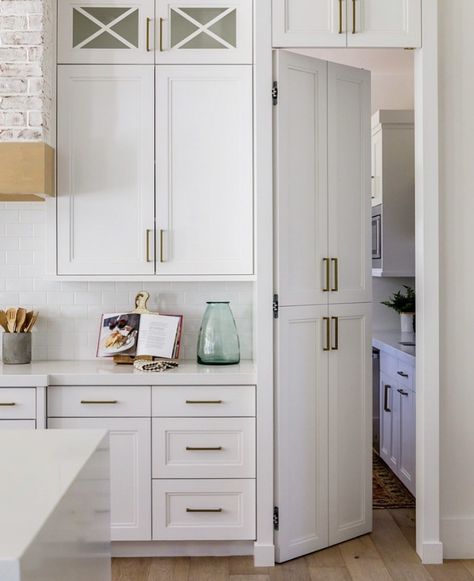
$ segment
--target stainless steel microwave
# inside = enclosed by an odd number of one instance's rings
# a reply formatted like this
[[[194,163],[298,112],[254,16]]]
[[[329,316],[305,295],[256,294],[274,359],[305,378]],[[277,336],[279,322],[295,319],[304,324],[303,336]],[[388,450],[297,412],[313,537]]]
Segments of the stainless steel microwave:
[[[372,268],[381,268],[382,250],[382,205],[372,207]]]

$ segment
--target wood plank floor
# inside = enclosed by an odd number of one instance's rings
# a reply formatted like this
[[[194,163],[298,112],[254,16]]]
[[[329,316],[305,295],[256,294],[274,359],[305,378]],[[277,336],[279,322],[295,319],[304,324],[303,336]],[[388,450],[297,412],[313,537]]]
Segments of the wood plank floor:
[[[371,534],[271,568],[253,568],[253,557],[207,558],[157,558],[135,559],[112,559],[112,581],[474,581],[474,561],[450,561],[438,566],[423,566],[415,552],[415,512],[411,509],[374,510],[374,530]]]

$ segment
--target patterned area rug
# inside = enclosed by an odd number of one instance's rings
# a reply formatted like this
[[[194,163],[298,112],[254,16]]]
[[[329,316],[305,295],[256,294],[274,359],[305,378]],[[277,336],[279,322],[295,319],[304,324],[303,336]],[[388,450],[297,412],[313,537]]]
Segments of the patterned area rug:
[[[373,509],[388,509],[411,508],[416,508],[416,503],[415,498],[386,465],[380,458],[377,453],[373,452]]]

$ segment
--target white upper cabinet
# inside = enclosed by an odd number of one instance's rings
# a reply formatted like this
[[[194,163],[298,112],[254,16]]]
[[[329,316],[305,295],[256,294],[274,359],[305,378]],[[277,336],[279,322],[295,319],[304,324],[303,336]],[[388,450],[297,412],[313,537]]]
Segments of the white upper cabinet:
[[[236,275],[253,273],[253,167],[252,144],[252,68],[248,66],[160,66],[156,72],[156,181],[157,275]]]
[[[346,0],[273,0],[273,47],[314,47],[318,46],[329,47],[346,47]]]
[[[252,0],[232,0],[228,2],[224,0],[185,0],[185,2],[157,0],[156,9],[156,21],[157,33],[156,60],[157,64],[193,63],[210,64],[229,63],[248,64],[252,63]]]
[[[58,62],[62,64],[77,63],[127,63],[154,64],[154,17],[155,13],[154,0],[136,0],[128,3],[117,0],[58,0]]]
[[[370,187],[370,133],[370,72],[332,63],[328,64],[328,179],[329,253],[331,260],[331,291],[329,295],[329,303],[358,303],[371,301],[371,272],[369,224],[371,207],[369,195]]]
[[[421,46],[421,0],[273,0],[273,46],[280,47],[416,47]]]
[[[99,65],[95,66],[65,65],[58,69],[58,141],[57,154],[58,176],[57,211],[58,275],[130,275],[154,273],[153,251],[154,237],[154,126],[154,67],[123,65]]]
[[[421,0],[348,0],[348,19],[347,46],[352,47],[421,47]]]

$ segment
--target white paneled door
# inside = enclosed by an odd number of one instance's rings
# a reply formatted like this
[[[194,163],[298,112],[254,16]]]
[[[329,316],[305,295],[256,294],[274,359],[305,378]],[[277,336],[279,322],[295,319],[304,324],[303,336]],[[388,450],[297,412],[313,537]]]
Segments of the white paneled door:
[[[52,418],[48,420],[48,429],[105,429],[109,430],[110,446],[111,517],[111,540],[143,541],[151,540],[151,444],[151,420],[146,418]]]
[[[145,65],[65,65],[58,67],[58,144],[57,148],[58,182],[57,205],[58,221],[58,275],[131,275],[154,274],[154,67]]]
[[[253,274],[253,163],[252,132],[252,67],[244,65],[223,66],[195,65],[157,66],[156,77],[156,180],[157,274],[222,275]]]
[[[331,291],[329,295],[329,303],[353,303],[370,302],[372,298],[371,259],[371,243],[368,226],[371,214],[370,175],[371,159],[370,72],[329,62],[328,67],[328,172],[329,246],[328,253],[331,258]]]
[[[278,106],[274,108],[275,170],[276,179],[275,198],[275,246],[276,258],[275,267],[280,306],[320,304],[327,303],[329,291],[328,270],[330,265],[328,256],[327,133],[327,62],[284,51],[277,51],[275,55],[276,78],[280,87]]]

